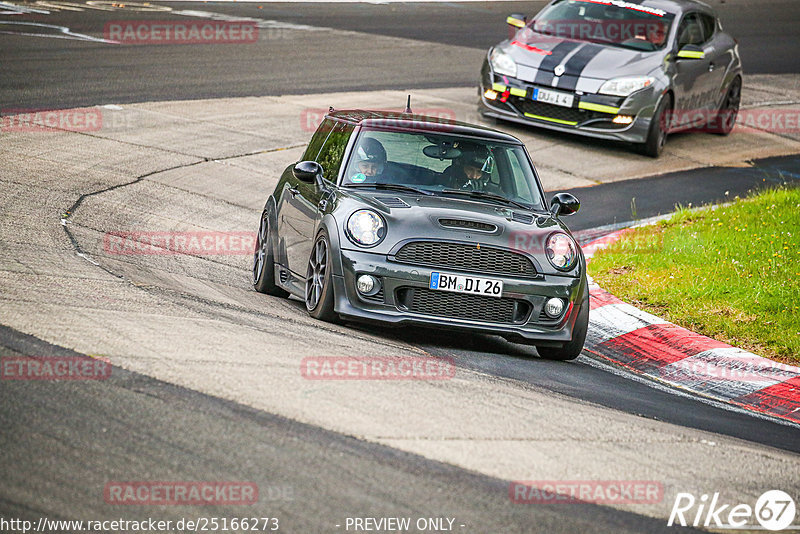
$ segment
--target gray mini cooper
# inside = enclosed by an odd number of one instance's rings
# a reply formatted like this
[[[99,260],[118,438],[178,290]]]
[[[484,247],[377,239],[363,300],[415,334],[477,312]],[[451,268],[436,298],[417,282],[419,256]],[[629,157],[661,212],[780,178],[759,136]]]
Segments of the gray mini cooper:
[[[314,134],[300,161],[286,168],[261,215],[253,267],[253,281],[256,291],[283,297],[294,295],[304,300],[309,315],[325,321],[347,320],[398,325],[415,325],[489,333],[536,346],[542,357],[566,360],[577,358],[585,341],[589,315],[589,296],[584,255],[560,217],[579,210],[577,198],[562,192],[546,203],[541,184],[524,145],[515,137],[487,128],[407,113],[359,111],[330,111]]]
[[[742,83],[742,70],[737,41],[726,33],[711,7],[693,0],[554,0],[530,20],[519,14],[510,15],[506,20],[512,29],[510,37],[489,50],[483,65],[479,90],[479,110],[483,116],[534,125],[538,127],[637,144],[646,155],[658,157],[670,132],[695,129],[725,135],[733,129],[739,108]]]

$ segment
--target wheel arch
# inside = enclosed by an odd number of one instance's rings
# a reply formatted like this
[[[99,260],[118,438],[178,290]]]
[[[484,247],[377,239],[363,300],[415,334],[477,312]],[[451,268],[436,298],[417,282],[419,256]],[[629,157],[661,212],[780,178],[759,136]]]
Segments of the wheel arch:
[[[323,228],[327,234],[331,249],[331,258],[333,270],[332,274],[335,276],[343,276],[343,266],[341,256],[341,235],[336,218],[331,213],[327,213],[322,218],[315,232],[315,242]]]
[[[262,211],[262,217],[266,214],[269,220],[269,229],[273,250],[273,261],[277,264],[283,267],[287,267],[285,244],[280,238],[278,233],[277,218],[277,208],[274,196],[270,194]]]

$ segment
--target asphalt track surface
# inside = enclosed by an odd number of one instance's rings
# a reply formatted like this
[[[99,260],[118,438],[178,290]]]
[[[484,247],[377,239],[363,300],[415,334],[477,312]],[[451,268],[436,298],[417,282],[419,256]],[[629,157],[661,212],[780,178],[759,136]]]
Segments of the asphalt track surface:
[[[540,532],[668,532],[663,521],[592,504],[526,506],[513,505],[508,498],[508,483],[378,445],[372,444],[201,394],[115,367],[109,380],[90,384],[72,383],[20,382],[0,387],[0,445],[3,451],[0,470],[6,488],[26,488],[26,492],[0,497],[0,517],[37,521],[43,516],[51,520],[103,517],[108,508],[98,497],[109,479],[121,480],[134,468],[143,473],[159,473],[163,480],[217,480],[257,482],[260,502],[242,511],[238,517],[280,517],[280,532],[341,532],[346,517],[457,517],[454,530],[461,532],[528,532],[533,522]],[[0,326],[0,355],[9,356],[36,354],[70,357],[81,355]],[[175,521],[185,518],[230,516],[230,507],[162,507],[155,511],[136,505],[119,512],[127,520],[144,520],[149,517]]]
[[[543,2],[531,2],[391,4],[379,5],[355,3],[323,4],[153,2],[179,10],[193,10],[359,32],[333,39],[320,33],[262,29],[258,44],[205,44],[199,52],[195,46],[176,45],[160,46],[112,45],[102,43],[48,38],[32,38],[0,34],[0,62],[4,70],[0,80],[0,108],[51,108],[152,101],[404,88],[426,88],[475,85],[485,50],[507,36],[506,16],[513,11],[534,13]],[[739,39],[745,74],[800,73],[800,34],[795,30],[800,17],[800,4],[794,0],[730,0],[724,3],[714,1],[726,30]],[[164,12],[145,12],[122,9],[110,11],[84,10],[8,16],[0,16],[0,20],[65,26],[74,32],[102,38],[106,22],[125,20],[188,20],[185,16]],[[411,39],[428,44],[412,52],[392,53],[392,42],[375,45],[375,37]],[[22,31],[19,26],[0,25],[0,31]],[[44,32],[48,30],[26,27],[27,31]]]
[[[134,466],[140,473],[158,473],[173,480],[258,480],[263,487],[292,488],[262,500],[255,515],[279,514],[287,532],[320,532],[347,516],[456,516],[466,532],[520,532],[535,531],[666,532],[665,522],[598,505],[519,507],[507,499],[507,482],[317,428],[115,368],[111,380],[88,384],[3,383],[0,387],[0,479],[6,487],[25,490],[0,496],[0,514],[32,519],[98,516],[103,505],[95,497],[106,481]],[[374,66],[349,60],[352,50],[325,49],[325,54],[310,53],[325,43],[296,43],[296,53],[276,58],[255,47],[208,47],[208,53],[196,57],[192,48],[125,47],[124,51],[102,44],[0,35],[0,57],[4,70],[0,83],[2,107],[66,107],[107,103],[397,87],[471,84],[476,74],[472,65],[447,65],[440,80],[414,80],[421,64],[435,69],[436,54],[397,59],[391,79],[375,75]],[[384,332],[384,336],[412,340],[433,354],[454,357],[458,366],[649,418],[717,433],[797,453],[800,441],[797,429],[667,392],[581,360],[570,364],[537,361],[535,372],[530,369],[532,350],[488,336],[442,338],[432,332]],[[265,4],[258,16],[303,24],[320,25],[481,49],[503,37],[502,16],[518,9],[513,3],[414,5],[341,5]],[[575,231],[669,212],[673,206],[725,200],[757,188],[798,179],[799,157],[760,161],[750,168],[704,170],[575,190],[585,208],[569,222]],[[798,20],[800,3],[778,2],[785,15],[765,15],[755,2],[747,8],[719,5],[727,29],[740,37],[746,62],[762,72],[799,72],[797,56],[784,52],[798,36],[787,21]],[[0,355],[44,354],[75,355],[70,351],[5,327],[0,328]],[[148,18],[153,14],[92,12],[48,15],[48,23],[69,25],[72,30],[97,34],[105,19]],[[255,4],[183,4],[179,7],[251,15]],[[162,519],[214,514],[213,508],[201,511],[174,507],[159,513]],[[328,79],[318,75],[336,65],[347,65],[348,74]],[[369,37],[353,36],[352,46],[369,51]],[[147,517],[147,509],[125,510],[126,518]],[[784,31],[785,38],[766,37],[768,31]],[[208,75],[209,65],[222,69]]]

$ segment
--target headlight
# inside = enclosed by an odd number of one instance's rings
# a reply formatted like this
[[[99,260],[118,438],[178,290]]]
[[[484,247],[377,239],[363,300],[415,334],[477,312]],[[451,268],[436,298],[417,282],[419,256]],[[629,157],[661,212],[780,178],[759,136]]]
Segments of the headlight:
[[[513,59],[506,52],[499,48],[494,48],[490,55],[490,63],[494,72],[498,74],[506,75],[516,77],[517,73],[517,66]]]
[[[381,241],[386,233],[385,223],[380,215],[373,211],[364,209],[354,212],[349,218],[347,224],[347,233],[351,241],[361,246],[371,246],[375,245]]]
[[[567,235],[561,232],[557,232],[550,235],[546,242],[545,252],[548,259],[555,268],[561,271],[569,271],[576,265],[578,256],[577,252],[577,248],[573,240]]]
[[[642,76],[640,77],[619,78],[606,81],[601,87],[599,91],[600,94],[615,96],[626,97],[632,93],[650,86],[655,80],[651,77]]]

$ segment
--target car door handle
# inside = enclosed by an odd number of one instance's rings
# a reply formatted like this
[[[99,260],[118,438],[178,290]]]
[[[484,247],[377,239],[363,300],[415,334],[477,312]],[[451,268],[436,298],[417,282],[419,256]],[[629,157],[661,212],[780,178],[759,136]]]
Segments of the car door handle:
[[[293,198],[297,195],[299,194],[299,190],[295,188],[289,188],[288,190],[292,197]]]

